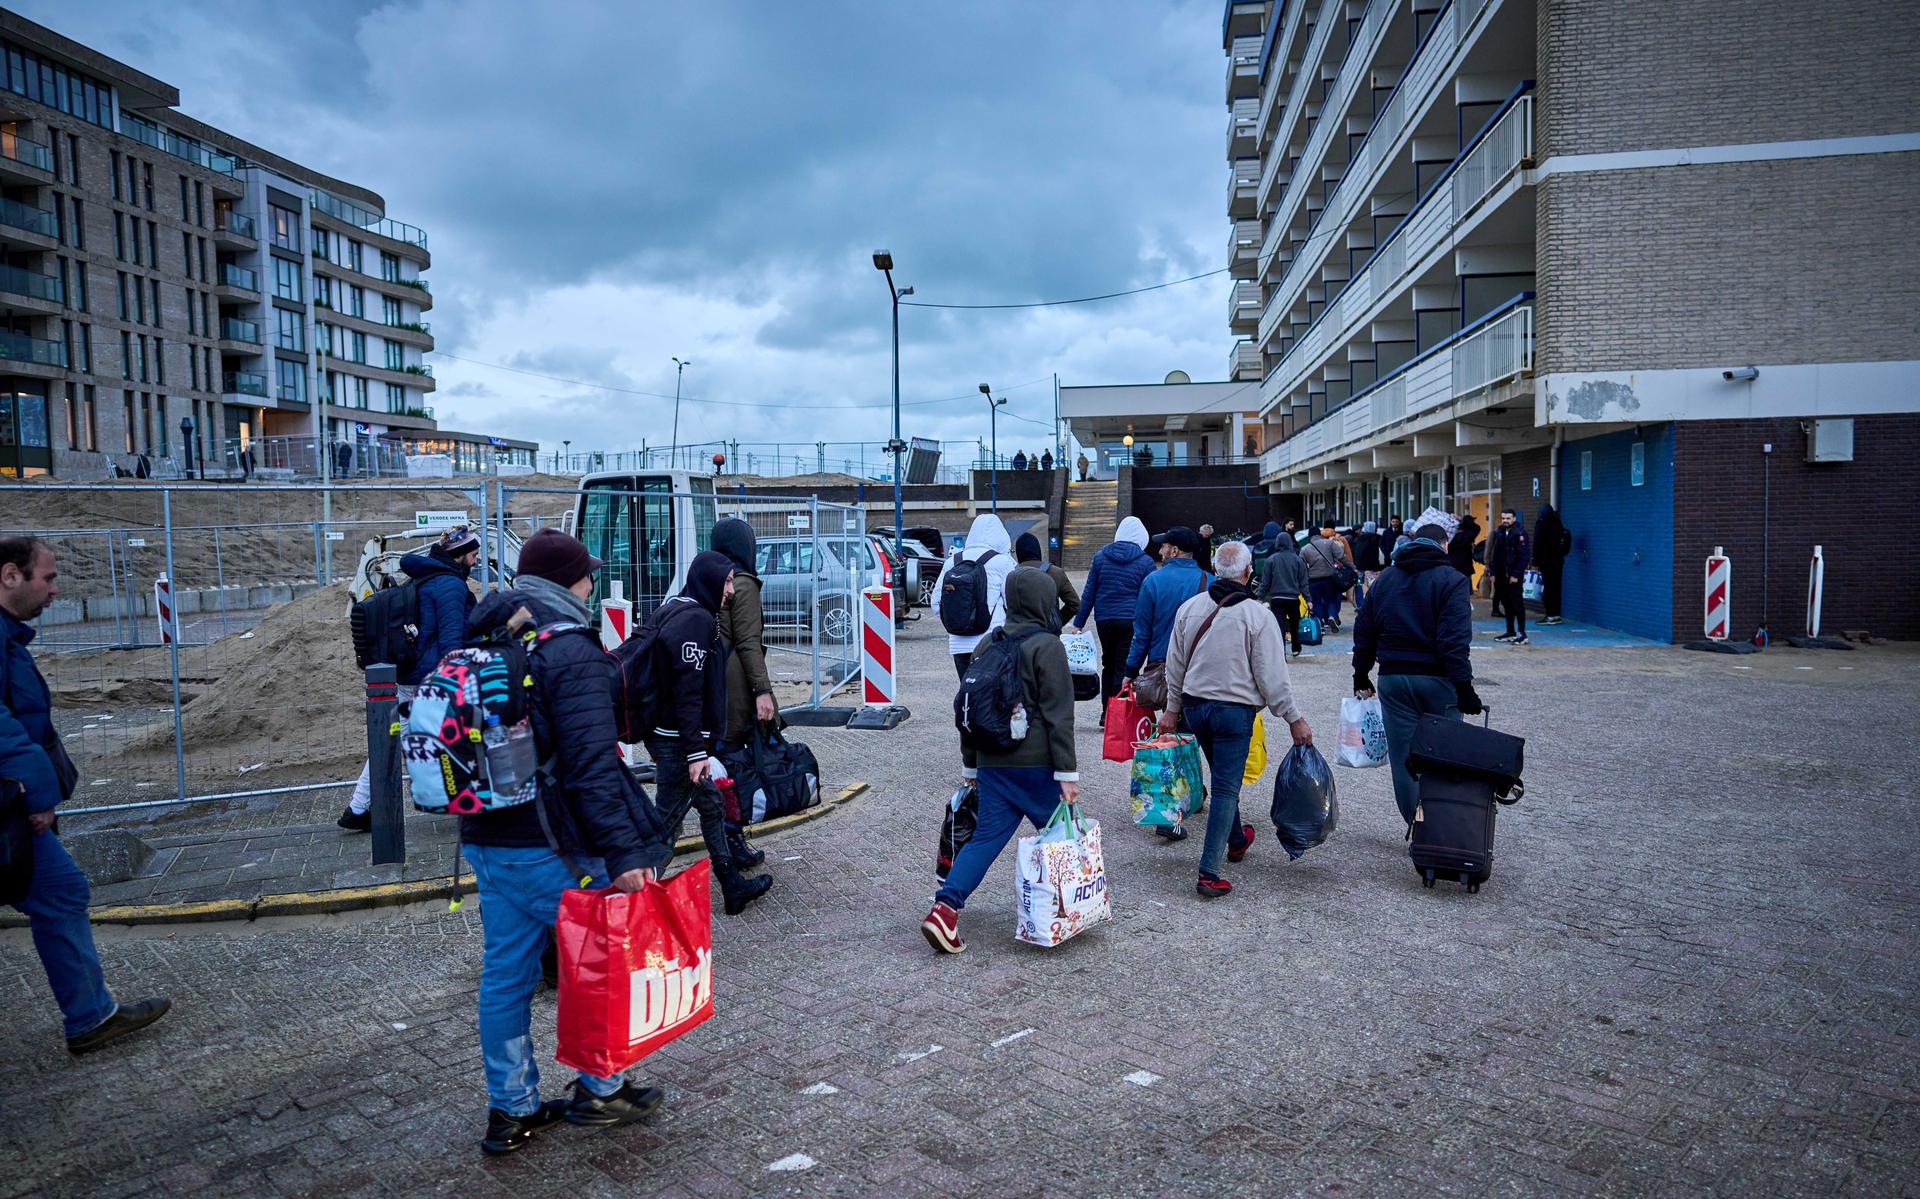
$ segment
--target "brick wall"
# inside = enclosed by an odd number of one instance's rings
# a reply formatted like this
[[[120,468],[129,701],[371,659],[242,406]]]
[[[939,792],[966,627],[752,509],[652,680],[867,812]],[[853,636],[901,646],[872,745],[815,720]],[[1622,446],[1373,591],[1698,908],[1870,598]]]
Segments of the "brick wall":
[[[1673,585],[1673,605],[1681,639],[1699,635],[1703,562],[1716,543],[1733,559],[1733,635],[1750,638],[1762,615],[1763,444],[1771,441],[1771,586],[1765,588],[1770,631],[1775,639],[1803,631],[1809,558],[1814,544],[1822,544],[1827,566],[1822,629],[1830,635],[1858,627],[1897,639],[1920,639],[1920,558],[1906,548],[1920,505],[1920,415],[1855,417],[1855,461],[1815,464],[1805,462],[1806,436],[1795,419],[1693,422],[1676,425],[1675,549],[1679,567]]]
[[[1889,258],[1920,242],[1920,152],[1553,175],[1537,187],[1536,369],[1541,372],[1706,367],[1748,362],[1783,364],[1920,358],[1920,272],[1888,269]]]
[[[1300,497],[1271,497],[1259,482],[1257,464],[1237,465],[1142,467],[1131,468],[1131,509],[1122,510],[1140,518],[1153,533],[1179,524],[1197,529],[1203,523],[1213,524],[1217,533],[1259,532],[1268,520],[1279,519],[1283,499],[1296,514]]]
[[[1502,489],[1499,505],[1501,509],[1515,509],[1521,514],[1530,536],[1540,506],[1548,502],[1551,492],[1550,473],[1551,447],[1540,448],[1507,454],[1502,457]],[[1536,480],[1538,484],[1538,495],[1533,494]]]
[[[1663,641],[1674,638],[1676,618],[1674,568],[1674,425],[1659,425],[1567,442],[1561,452],[1561,514],[1575,542],[1563,577],[1563,613],[1568,618]],[[1631,480],[1632,445],[1644,442],[1644,482],[1636,487]],[[1582,489],[1582,454],[1592,453],[1591,487]]]
[[[1920,105],[1920,22],[1882,0],[1824,0],[1816,6],[1707,0],[1622,3],[1618,0],[1537,0],[1536,15],[1539,156],[1907,132]]]

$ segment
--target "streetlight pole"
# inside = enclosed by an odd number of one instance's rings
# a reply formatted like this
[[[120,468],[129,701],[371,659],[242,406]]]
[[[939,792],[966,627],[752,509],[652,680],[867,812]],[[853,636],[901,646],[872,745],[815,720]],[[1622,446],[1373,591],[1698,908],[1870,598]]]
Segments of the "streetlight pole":
[[[997,440],[997,408],[1007,403],[1005,398],[996,399],[992,397],[989,384],[983,383],[979,385],[980,392],[986,396],[990,411],[990,431],[991,445],[990,456],[990,478],[991,512],[997,516],[997,469],[998,463]]]
[[[676,385],[673,430],[669,464],[669,470],[674,469],[674,460],[677,456],[679,415],[681,390],[681,379],[685,368],[691,364],[690,360],[683,360],[676,357],[672,359],[676,364]]]
[[[912,287],[896,288],[891,276],[893,261],[889,250],[876,250],[873,255],[874,266],[884,274],[890,297],[892,320],[892,386],[893,436],[887,447],[893,459],[893,489],[895,524],[895,557],[899,569],[904,570],[903,536],[904,532],[902,477],[902,453],[906,447],[901,436],[899,312],[900,300],[915,293]]]

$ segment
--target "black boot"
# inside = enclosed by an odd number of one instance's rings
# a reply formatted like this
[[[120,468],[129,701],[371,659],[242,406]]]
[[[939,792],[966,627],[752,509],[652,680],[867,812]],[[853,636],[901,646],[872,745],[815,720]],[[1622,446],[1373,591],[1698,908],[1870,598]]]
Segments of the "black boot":
[[[737,869],[746,870],[759,866],[765,859],[764,851],[752,848],[745,839],[743,830],[739,827],[730,825],[727,829],[726,838],[732,860]]]
[[[773,881],[770,876],[747,877],[729,864],[725,865],[715,862],[714,873],[721,886],[725,913],[731,916],[740,915],[750,903],[764,894],[771,888]]]

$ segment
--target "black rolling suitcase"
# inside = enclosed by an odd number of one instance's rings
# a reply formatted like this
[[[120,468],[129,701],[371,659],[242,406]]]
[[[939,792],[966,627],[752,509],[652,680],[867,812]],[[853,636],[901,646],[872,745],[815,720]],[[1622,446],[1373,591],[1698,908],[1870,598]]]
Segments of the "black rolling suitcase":
[[[1440,878],[1454,879],[1476,893],[1492,871],[1497,806],[1514,804],[1525,794],[1522,779],[1524,739],[1490,729],[1490,713],[1480,729],[1462,721],[1433,716],[1421,717],[1408,758],[1408,768],[1418,779],[1419,806],[1409,833],[1410,857],[1425,886],[1432,888]]]

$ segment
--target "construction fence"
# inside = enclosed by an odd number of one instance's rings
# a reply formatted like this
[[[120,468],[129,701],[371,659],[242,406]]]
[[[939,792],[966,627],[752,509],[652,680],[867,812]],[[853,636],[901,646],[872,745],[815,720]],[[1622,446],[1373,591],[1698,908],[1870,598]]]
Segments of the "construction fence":
[[[400,557],[427,548],[448,524],[466,522],[485,530],[484,552],[471,584],[479,591],[510,585],[524,538],[549,525],[576,532],[608,566],[598,576],[595,604],[618,589],[640,620],[680,586],[693,555],[710,547],[715,520],[738,515],[758,534],[770,666],[783,710],[819,707],[854,683],[859,670],[858,591],[874,579],[861,511],[812,501],[642,490],[582,492],[488,481],[436,489],[391,485],[155,484],[0,486],[0,535],[37,535],[55,554],[58,596],[35,621],[34,655],[54,694],[55,722],[79,770],[79,790],[63,812],[127,812],[313,800],[355,779],[366,756],[365,689],[352,649],[347,615],[355,597],[386,581],[401,581]]]

